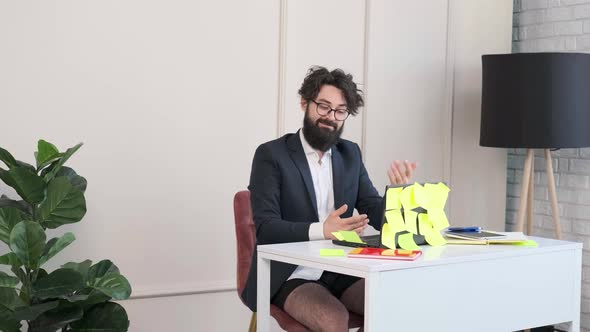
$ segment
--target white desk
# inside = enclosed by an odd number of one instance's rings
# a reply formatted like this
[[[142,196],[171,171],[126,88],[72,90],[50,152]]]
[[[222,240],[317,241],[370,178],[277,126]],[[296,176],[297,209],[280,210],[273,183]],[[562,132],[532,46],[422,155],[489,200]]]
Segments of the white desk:
[[[319,255],[320,248],[343,248],[347,251],[352,248],[336,246],[329,241],[316,241],[258,246],[257,307],[258,331],[269,331],[270,264],[271,260],[312,267],[365,278],[365,331],[512,331],[539,326],[572,321],[572,331],[579,331],[580,317],[580,306],[582,245],[577,243],[532,237],[540,244],[536,248],[505,245],[449,245],[441,247],[422,246],[423,256],[413,262],[337,257],[323,257]]]

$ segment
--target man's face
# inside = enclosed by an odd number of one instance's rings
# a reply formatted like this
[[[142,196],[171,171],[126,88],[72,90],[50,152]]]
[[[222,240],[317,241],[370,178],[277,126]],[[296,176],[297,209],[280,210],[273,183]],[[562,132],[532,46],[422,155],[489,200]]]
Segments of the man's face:
[[[338,140],[343,130],[344,121],[337,121],[335,117],[335,112],[330,112],[328,115],[322,116],[317,112],[318,103],[326,105],[333,109],[346,109],[347,105],[343,94],[341,90],[331,85],[325,85],[321,87],[316,100],[308,102],[302,99],[301,104],[302,109],[305,113],[303,131],[304,136],[313,148],[325,152]]]

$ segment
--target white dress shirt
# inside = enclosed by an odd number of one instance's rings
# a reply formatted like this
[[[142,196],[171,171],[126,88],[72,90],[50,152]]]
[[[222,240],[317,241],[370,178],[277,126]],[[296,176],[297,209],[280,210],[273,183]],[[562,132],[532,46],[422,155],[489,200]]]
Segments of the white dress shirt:
[[[307,159],[313,182],[318,212],[319,222],[311,224],[309,230],[309,240],[324,240],[323,229],[324,222],[330,213],[334,211],[334,197],[332,171],[331,149],[325,152],[320,160],[320,154],[310,146],[303,134],[302,128],[299,133],[305,155]],[[289,278],[290,279],[298,278],[312,280],[318,280],[323,272],[322,270],[306,267],[298,266]]]

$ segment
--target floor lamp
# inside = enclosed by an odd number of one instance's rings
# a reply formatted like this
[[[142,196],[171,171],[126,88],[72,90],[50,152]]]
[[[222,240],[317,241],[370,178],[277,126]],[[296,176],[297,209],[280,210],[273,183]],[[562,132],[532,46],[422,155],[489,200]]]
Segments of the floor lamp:
[[[482,95],[480,145],[488,147],[517,148],[526,148],[527,152],[524,164],[520,202],[517,217],[516,231],[523,231],[525,213],[527,217],[527,234],[532,233],[532,227],[534,180],[534,149],[544,149],[549,193],[556,238],[561,239],[561,229],[551,154],[551,150],[563,148],[577,148],[590,146],[590,61],[590,54],[572,53],[519,53],[517,54],[499,54],[482,56]]]

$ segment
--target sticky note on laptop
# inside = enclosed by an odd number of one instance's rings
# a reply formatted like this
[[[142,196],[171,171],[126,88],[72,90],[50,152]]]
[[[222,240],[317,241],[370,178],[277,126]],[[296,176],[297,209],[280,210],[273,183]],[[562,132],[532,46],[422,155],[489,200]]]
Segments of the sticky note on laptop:
[[[354,231],[340,231],[336,232],[332,232],[332,233],[338,240],[343,241],[357,243],[364,243],[360,238],[358,234]]]

